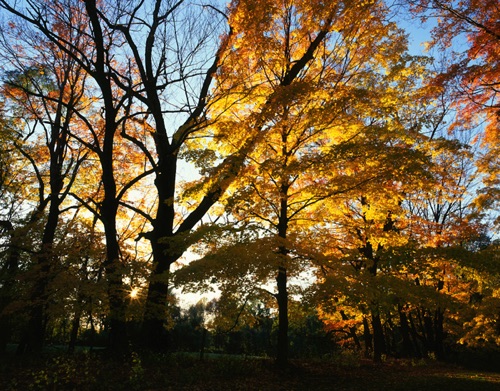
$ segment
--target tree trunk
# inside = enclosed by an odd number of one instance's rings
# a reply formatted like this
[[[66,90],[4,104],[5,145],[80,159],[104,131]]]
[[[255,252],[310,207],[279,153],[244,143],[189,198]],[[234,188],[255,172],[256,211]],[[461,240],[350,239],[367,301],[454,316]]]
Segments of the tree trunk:
[[[288,346],[288,330],[289,326],[288,311],[287,271],[287,266],[288,250],[284,244],[280,244],[278,254],[280,258],[279,261],[278,273],[276,278],[277,286],[277,292],[276,297],[278,305],[278,329],[277,352],[276,364],[281,368],[285,368],[288,364],[288,355],[289,351]],[[278,224],[278,236],[280,240],[286,240],[288,231],[288,196],[289,184],[285,182],[280,185],[280,212]],[[286,130],[282,135],[283,146],[282,149],[283,156],[287,155],[286,146]]]
[[[354,343],[357,349],[361,350],[361,344],[358,337],[356,333],[356,328],[354,327],[349,327],[349,334],[353,340]],[[339,312],[343,320],[349,320],[349,318],[345,313],[345,311],[341,310]]]
[[[278,366],[282,368],[286,367],[288,363],[288,328],[289,324],[288,317],[288,303],[287,280],[287,271],[285,267],[279,266],[278,274],[276,278],[278,291],[276,297],[278,305],[278,329],[277,352],[277,356],[276,361]]]
[[[143,344],[148,348],[154,350],[163,350],[167,348],[167,341],[164,334],[164,328],[166,316],[169,284],[168,279],[170,263],[164,262],[156,265],[152,272],[145,305],[144,318],[142,328]]]
[[[415,354],[417,358],[421,358],[424,356],[422,351],[420,342],[423,338],[418,334],[411,312],[408,315],[409,320],[410,324],[410,334],[413,341],[414,348]]]
[[[402,339],[402,350],[401,352],[403,357],[413,357],[414,355],[413,347],[411,342],[410,333],[410,329],[407,317],[401,305],[398,305],[398,310],[400,322],[400,328]]]
[[[421,334],[417,334],[422,344],[422,357],[428,357],[429,349],[430,344],[429,339],[425,325],[423,312],[422,312],[421,308],[417,308],[416,311],[416,319],[418,322],[418,328],[421,332]],[[417,330],[416,326],[414,330]]]
[[[72,319],[72,324],[70,334],[70,338],[68,346],[68,353],[74,353],[80,325],[80,315],[75,314],[73,321]]]
[[[349,331],[357,350],[360,351],[362,350],[361,344],[356,332],[356,328],[354,327],[349,327]]]
[[[9,233],[8,254],[7,261],[0,271],[0,353],[4,352],[10,339],[12,329],[11,320],[4,312],[6,308],[15,298],[15,276],[17,273],[19,266],[19,260],[20,256],[16,242],[16,234],[13,226],[11,222],[7,220],[3,221],[0,221],[0,227],[2,227]]]
[[[146,300],[144,318],[142,328],[142,338],[145,346],[152,349],[165,348],[167,341],[163,336],[167,310],[169,285],[168,277],[170,266],[182,256],[187,248],[186,244],[183,239],[183,235],[187,235],[208,211],[211,206],[216,203],[230,182],[210,190],[198,205],[184,220],[174,233],[175,210],[174,201],[176,184],[175,180],[177,168],[177,146],[168,144],[165,128],[160,132],[164,137],[157,135],[156,140],[158,153],[161,157],[158,166],[155,184],[158,195],[158,205],[153,224],[153,230],[144,236],[151,241],[153,256],[153,267]],[[231,167],[230,176],[236,177],[243,163],[243,159],[239,158],[227,164]],[[159,115],[163,116],[160,110]]]
[[[382,362],[382,355],[386,353],[386,349],[384,336],[383,329],[381,321],[380,314],[373,311],[372,314],[373,342],[374,340],[373,347],[373,357],[375,362]]]
[[[95,68],[92,75],[99,86],[102,93],[102,100],[104,107],[104,134],[102,138],[102,147],[96,149],[101,167],[102,182],[104,189],[104,197],[100,211],[100,219],[104,226],[106,242],[106,260],[104,266],[107,283],[107,291],[109,303],[109,322],[110,330],[108,346],[112,353],[122,353],[128,351],[128,342],[126,322],[126,313],[127,303],[123,286],[123,268],[121,264],[116,222],[119,202],[117,198],[117,188],[114,173],[114,158],[115,136],[121,121],[117,118],[121,104],[117,102],[109,71],[113,67],[109,65],[109,53],[99,14],[96,0],[87,0],[85,5],[92,33],[92,39],[95,45],[95,57],[94,64]]]
[[[202,329],[201,341],[200,346],[200,356],[199,354],[200,361],[203,361],[204,359],[205,347],[206,344],[207,330],[204,326]]]
[[[423,310],[423,324],[425,332],[425,338],[426,348],[427,352],[435,352],[436,349],[434,329],[433,320],[429,311],[425,310]]]
[[[164,332],[168,299],[170,265],[176,261],[184,252],[182,248],[172,248],[172,244],[168,241],[174,238],[174,225],[175,213],[174,202],[176,182],[177,156],[168,142],[165,129],[158,129],[156,143],[160,159],[155,181],[158,197],[158,204],[152,230],[148,237],[151,243],[153,256],[153,268],[150,278],[146,300],[144,318],[142,328],[142,336],[143,342],[147,348],[155,350],[167,348]]]
[[[372,335],[370,331],[368,319],[365,317],[363,317],[363,332],[365,347],[365,358],[369,358],[370,357],[373,350]]]
[[[435,309],[434,324],[435,346],[435,352],[437,360],[442,360],[445,358],[444,345],[444,333],[443,329],[444,313],[440,308]]]
[[[38,352],[42,350],[44,343],[46,327],[45,316],[48,305],[49,297],[50,296],[48,291],[53,268],[52,247],[52,243],[47,243],[44,251],[42,248],[40,256],[38,256],[37,273],[35,284],[30,296],[30,302],[32,306],[30,312],[30,316],[26,332],[26,350],[32,352]]]
[[[106,259],[104,263],[104,267],[107,284],[107,292],[109,303],[108,323],[110,328],[108,347],[112,353],[121,354],[128,350],[128,341],[126,321],[126,311],[127,307],[126,294],[123,284],[123,266],[120,261],[116,227],[117,202],[111,191],[108,190],[108,196],[105,196],[101,213],[101,217],[104,227],[106,242]],[[114,178],[108,186],[114,187]]]
[[[89,309],[88,314],[90,326],[90,336],[88,344],[89,344],[89,350],[92,351],[94,347],[94,346],[96,331],[94,323],[94,319],[93,316],[92,311],[93,310]],[[91,302],[91,307],[92,309],[92,300]]]
[[[46,322],[46,311],[50,297],[49,287],[54,267],[54,256],[53,252],[55,236],[58,225],[60,212],[59,207],[62,201],[59,194],[63,186],[61,167],[63,156],[57,156],[51,148],[50,173],[50,204],[47,219],[44,227],[41,246],[36,257],[36,273],[34,286],[30,296],[31,310],[28,325],[25,336],[27,342],[26,351],[41,352],[44,343]],[[62,154],[65,148],[58,146],[62,149],[58,152]],[[59,136],[64,137],[57,132],[53,137]]]
[[[118,253],[111,255],[114,251],[118,249],[118,243],[113,243],[107,242],[108,258],[105,267],[107,282],[107,291],[109,303],[109,313],[108,315],[110,331],[109,335],[108,346],[112,353],[120,354],[128,350],[128,342],[126,320],[126,310],[127,304],[125,298],[125,293],[123,287],[122,274],[120,262],[118,257]]]

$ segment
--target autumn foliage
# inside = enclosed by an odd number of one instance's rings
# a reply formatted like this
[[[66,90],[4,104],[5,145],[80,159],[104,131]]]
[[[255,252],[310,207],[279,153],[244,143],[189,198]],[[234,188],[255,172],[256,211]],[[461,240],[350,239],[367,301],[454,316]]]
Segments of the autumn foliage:
[[[71,352],[77,344],[104,344],[113,354],[127,354],[130,346],[152,350],[211,350],[275,356],[280,367],[286,367],[290,357],[325,355],[340,349],[353,349],[379,362],[387,356],[443,359],[458,346],[500,348],[499,254],[495,220],[498,201],[499,73],[500,43],[499,8],[495,1],[407,1],[397,9],[434,23],[426,53],[410,53],[407,43],[412,34],[401,27],[404,18],[394,17],[395,5],[380,1],[234,0],[230,4],[162,1],[130,2],[60,0],[20,2],[0,0],[2,66],[0,137],[0,324],[2,349],[14,342],[19,352],[41,350],[48,341],[67,343]],[[187,309],[180,304],[187,293],[204,294],[211,295]],[[432,48],[442,53],[433,59]]]

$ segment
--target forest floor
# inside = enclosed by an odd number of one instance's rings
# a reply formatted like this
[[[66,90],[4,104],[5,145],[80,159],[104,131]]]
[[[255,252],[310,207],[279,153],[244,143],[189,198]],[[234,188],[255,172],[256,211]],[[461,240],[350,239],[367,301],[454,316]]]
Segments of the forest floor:
[[[247,390],[299,391],[314,390],[374,390],[409,391],[413,390],[500,391],[500,362],[496,372],[471,369],[452,364],[420,360],[388,360],[378,365],[370,361],[346,356],[332,359],[292,361],[289,370],[278,370],[271,359],[243,358],[239,356],[208,357],[202,361],[192,355],[141,355],[133,353],[123,360],[110,359],[102,354],[83,353],[72,355],[18,356],[0,356],[0,390],[74,390],[78,391],[111,390],[147,390],[151,391],[176,390],[202,391]]]

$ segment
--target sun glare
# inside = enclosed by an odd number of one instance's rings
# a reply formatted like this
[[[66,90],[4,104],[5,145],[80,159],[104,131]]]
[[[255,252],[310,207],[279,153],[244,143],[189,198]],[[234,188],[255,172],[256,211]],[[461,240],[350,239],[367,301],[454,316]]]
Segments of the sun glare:
[[[133,299],[137,298],[139,291],[139,289],[137,288],[133,288],[130,292],[129,296]]]

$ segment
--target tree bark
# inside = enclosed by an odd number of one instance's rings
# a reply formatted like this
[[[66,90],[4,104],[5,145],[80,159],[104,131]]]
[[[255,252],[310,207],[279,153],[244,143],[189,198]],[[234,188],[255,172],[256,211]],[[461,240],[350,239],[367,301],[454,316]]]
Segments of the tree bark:
[[[444,312],[439,308],[435,309],[434,324],[435,346],[435,352],[437,360],[442,360],[445,358],[444,343],[444,328],[443,330]]]
[[[62,180],[59,179],[58,184],[59,189],[52,189],[52,194],[48,217],[44,230],[41,249],[36,257],[37,265],[37,273],[34,286],[30,296],[30,302],[32,306],[30,312],[30,316],[27,329],[25,332],[26,346],[26,350],[32,352],[38,352],[42,350],[44,344],[46,327],[46,311],[49,301],[50,293],[48,292],[54,266],[53,264],[54,260],[53,248],[54,240],[59,218],[59,207],[60,201],[57,195],[62,187]]]
[[[15,298],[15,276],[19,268],[20,256],[16,241],[17,235],[11,222],[7,220],[0,221],[0,227],[4,228],[9,233],[8,254],[7,261],[0,271],[0,279],[1,283],[0,294],[0,353],[5,351],[7,344],[10,340],[12,330],[11,319],[4,311],[7,307]]]
[[[435,352],[435,337],[434,332],[433,321],[431,315],[428,310],[423,310],[423,327],[425,338],[425,345],[427,352]]]
[[[349,334],[353,340],[357,349],[361,350],[361,344],[358,337],[356,333],[356,328],[354,327],[349,327]],[[349,320],[349,318],[345,313],[345,311],[341,310],[339,312],[343,320]]]
[[[49,178],[50,194],[46,200],[40,198],[40,206],[36,213],[41,214],[43,205],[49,204],[47,220],[44,226],[41,245],[37,255],[35,256],[37,272],[33,289],[30,296],[31,310],[27,329],[25,332],[26,350],[37,352],[41,351],[44,343],[46,323],[46,311],[50,297],[49,286],[51,282],[55,259],[53,252],[56,233],[58,227],[60,214],[60,206],[66,196],[61,194],[64,185],[63,172],[63,165],[68,146],[69,121],[71,117],[71,109],[67,107],[68,115],[65,120],[63,114],[65,108],[60,98],[54,120],[50,125],[50,138],[46,146],[49,153]],[[66,83],[62,83],[59,92],[62,96]],[[47,112],[48,117],[52,113]]]
[[[371,354],[373,350],[373,345],[372,341],[373,341],[372,335],[370,331],[368,319],[364,316],[363,319],[363,332],[365,348],[365,358],[367,358],[371,357]]]
[[[154,350],[163,350],[167,348],[167,340],[164,335],[165,331],[164,327],[166,318],[165,314],[167,310],[167,302],[169,286],[169,272],[171,261],[160,255],[157,259],[161,259],[164,261],[156,263],[151,275],[146,300],[144,318],[142,328],[143,342],[147,348]],[[153,248],[157,247],[153,243]]]
[[[421,348],[421,343],[422,337],[419,335],[414,322],[412,314],[411,315],[411,311],[408,315],[409,320],[410,324],[410,334],[412,338],[416,356],[418,358],[422,358],[424,355]]]
[[[120,354],[128,350],[128,342],[126,320],[126,307],[127,309],[126,295],[123,285],[123,272],[121,263],[119,257],[119,245],[117,240],[116,223],[116,215],[117,205],[112,197],[103,203],[103,208],[102,219],[105,228],[106,246],[106,260],[104,264],[104,268],[107,282],[107,292],[109,303],[109,308],[108,319],[110,330],[108,343],[108,347],[112,353]],[[110,204],[109,208],[105,207]]]
[[[71,325],[70,338],[68,346],[68,353],[74,353],[80,325],[80,317],[79,313],[77,316],[76,313]]]
[[[372,310],[372,317],[373,339],[373,358],[375,362],[382,362],[382,355],[386,353],[386,348],[383,329],[380,316],[381,315]]]
[[[288,365],[288,329],[289,325],[288,314],[288,303],[287,280],[287,271],[285,267],[281,266],[280,265],[276,279],[277,283],[278,292],[276,295],[278,306],[278,329],[277,352],[276,362],[279,367],[283,368]]]
[[[414,355],[413,344],[412,346],[410,335],[410,328],[408,323],[408,319],[404,310],[402,306],[398,304],[398,310],[400,322],[400,328],[402,339],[402,350],[401,352],[403,357],[413,357]]]
[[[101,147],[97,151],[102,171],[102,181],[104,189],[104,197],[100,211],[100,219],[104,226],[106,242],[106,259],[104,266],[107,282],[107,289],[109,304],[109,322],[110,330],[108,346],[113,353],[121,353],[128,350],[128,343],[126,321],[126,312],[127,304],[123,284],[123,272],[121,262],[116,223],[119,201],[117,197],[117,188],[113,168],[115,135],[118,129],[118,115],[120,103],[116,103],[109,71],[113,67],[109,65],[110,58],[104,33],[100,21],[100,17],[97,8],[96,0],[87,0],[85,6],[93,34],[92,38],[95,45],[95,53],[94,68],[90,71],[101,91],[104,108],[104,134]]]

